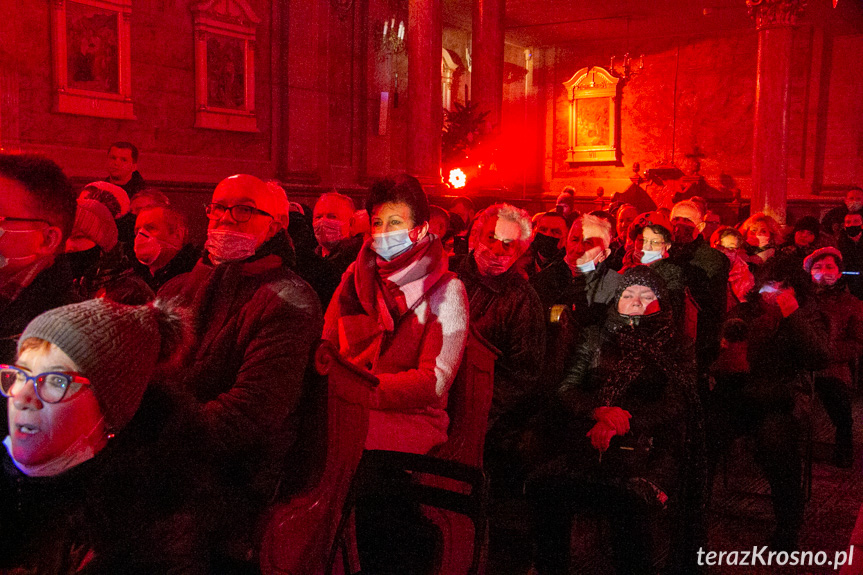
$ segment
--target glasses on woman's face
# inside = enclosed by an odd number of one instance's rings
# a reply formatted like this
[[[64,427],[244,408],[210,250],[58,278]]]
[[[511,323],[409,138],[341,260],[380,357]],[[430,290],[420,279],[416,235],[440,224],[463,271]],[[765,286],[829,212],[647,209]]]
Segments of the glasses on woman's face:
[[[22,390],[28,381],[33,381],[35,393],[40,400],[46,403],[52,404],[61,402],[67,396],[72,397],[85,386],[90,385],[89,380],[77,374],[60,372],[48,372],[30,376],[23,370],[14,366],[0,364],[0,391],[6,398],[13,397]]]
[[[660,251],[665,244],[664,240],[658,239],[652,239],[650,240],[644,239],[642,245],[644,250],[653,251]]]
[[[216,203],[211,203],[206,206],[206,214],[209,220],[220,220],[227,211],[236,222],[241,223],[248,222],[253,214],[261,215],[273,218],[271,214],[254,207],[240,204],[229,207]]]

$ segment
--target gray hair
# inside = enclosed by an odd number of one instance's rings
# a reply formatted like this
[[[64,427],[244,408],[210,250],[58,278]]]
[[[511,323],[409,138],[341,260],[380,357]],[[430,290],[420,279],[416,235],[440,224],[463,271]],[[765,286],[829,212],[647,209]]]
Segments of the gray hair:
[[[570,230],[577,225],[581,226],[583,235],[585,227],[590,227],[599,232],[600,233],[592,235],[589,237],[601,237],[604,241],[605,248],[608,248],[611,242],[612,233],[611,232],[611,225],[609,221],[594,215],[589,214],[585,214],[575,220]]]
[[[505,203],[499,203],[488,207],[477,217],[477,224],[482,228],[489,219],[495,216],[502,220],[506,220],[516,223],[519,227],[521,231],[519,241],[529,245],[532,239],[532,222],[529,214],[527,211]]]

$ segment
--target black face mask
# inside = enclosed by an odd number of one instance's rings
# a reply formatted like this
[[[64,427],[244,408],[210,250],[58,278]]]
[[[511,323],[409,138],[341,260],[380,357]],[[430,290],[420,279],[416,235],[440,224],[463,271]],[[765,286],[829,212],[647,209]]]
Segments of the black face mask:
[[[74,278],[79,278],[85,275],[98,264],[101,254],[100,247],[96,246],[80,252],[72,252],[64,254]]]
[[[846,226],[845,229],[845,233],[850,237],[854,237],[860,234],[863,229],[863,227],[859,226]]]
[[[532,243],[534,251],[546,259],[550,259],[556,256],[560,251],[558,248],[559,239],[545,234],[536,233]]]

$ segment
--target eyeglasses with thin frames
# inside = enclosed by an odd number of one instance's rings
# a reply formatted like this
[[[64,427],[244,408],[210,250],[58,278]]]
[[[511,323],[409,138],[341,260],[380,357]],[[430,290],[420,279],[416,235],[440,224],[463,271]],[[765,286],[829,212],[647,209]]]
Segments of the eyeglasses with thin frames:
[[[254,207],[240,204],[228,207],[217,203],[210,203],[205,206],[207,218],[211,220],[218,220],[222,218],[226,212],[229,212],[232,218],[239,223],[244,223],[249,221],[253,215],[260,215],[272,218],[274,217],[269,213]]]

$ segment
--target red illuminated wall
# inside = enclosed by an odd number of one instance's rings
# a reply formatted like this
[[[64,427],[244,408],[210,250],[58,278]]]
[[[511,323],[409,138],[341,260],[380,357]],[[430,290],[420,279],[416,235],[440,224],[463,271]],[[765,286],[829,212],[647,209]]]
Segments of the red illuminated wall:
[[[533,49],[537,97],[525,99],[523,88],[505,91],[503,134],[511,161],[505,182],[515,195],[554,197],[564,186],[573,186],[581,197],[595,197],[596,187],[603,186],[606,198],[629,187],[633,162],[639,162],[642,170],[670,160],[686,170],[686,155],[697,147],[704,155],[700,172],[712,186],[720,187],[720,178],[739,187],[745,199],[751,194],[752,139],[758,39],[753,27],[708,37],[657,38],[628,41],[631,54],[645,54],[645,68],[623,86],[620,117],[620,163],[570,166],[566,161],[569,102],[562,83],[580,68],[591,65],[607,66],[611,55],[621,56],[626,50],[623,40]],[[835,22],[842,14],[829,12],[811,17],[795,31],[789,99],[788,148],[788,198],[804,208],[809,201],[816,212],[824,202],[835,202],[848,186],[863,183],[860,147],[863,143],[863,117],[859,103],[863,100],[863,77],[855,70],[863,55],[863,21]],[[545,122],[531,123],[539,115]]]

